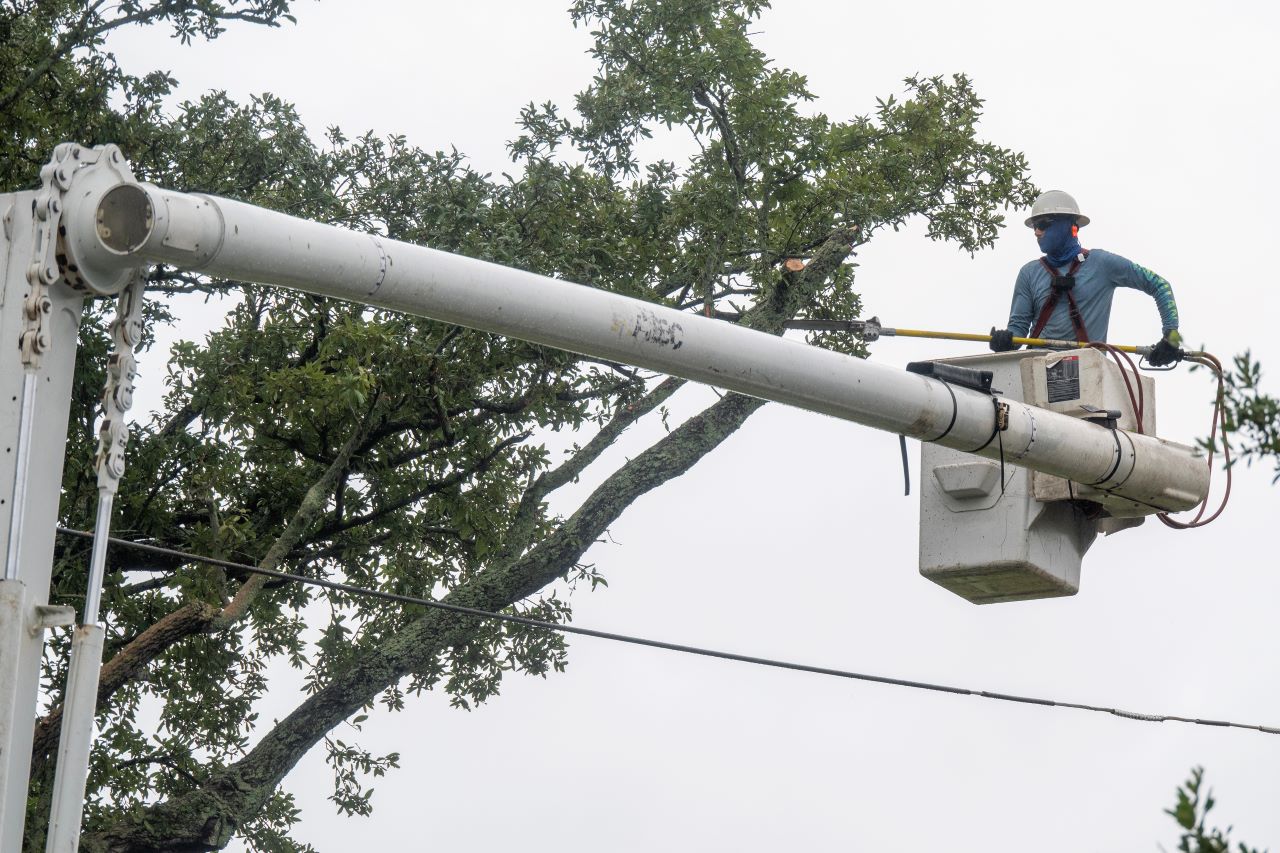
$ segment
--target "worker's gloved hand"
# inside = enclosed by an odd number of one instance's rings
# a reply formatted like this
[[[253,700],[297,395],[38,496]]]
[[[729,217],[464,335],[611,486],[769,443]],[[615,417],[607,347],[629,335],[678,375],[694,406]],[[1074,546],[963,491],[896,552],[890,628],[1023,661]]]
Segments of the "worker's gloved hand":
[[[1152,347],[1146,358],[1147,362],[1152,366],[1159,367],[1177,363],[1184,357],[1180,347],[1182,339],[1177,330],[1170,330],[1163,338]]]
[[[992,327],[990,334],[991,338],[989,346],[993,352],[1003,352],[1016,350],[1020,346],[1013,343],[1013,334],[1009,329],[999,330]]]

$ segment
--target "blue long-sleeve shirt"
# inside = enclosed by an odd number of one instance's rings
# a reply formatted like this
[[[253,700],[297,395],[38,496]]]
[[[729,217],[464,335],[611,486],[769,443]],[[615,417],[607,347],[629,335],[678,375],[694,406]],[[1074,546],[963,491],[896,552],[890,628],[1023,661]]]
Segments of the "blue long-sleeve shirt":
[[[1106,342],[1114,288],[1125,287],[1139,290],[1151,296],[1157,304],[1164,334],[1179,327],[1178,312],[1171,285],[1161,276],[1125,258],[1105,250],[1094,249],[1076,271],[1073,293],[1091,341]],[[1017,277],[1010,312],[1008,327],[1015,337],[1026,337],[1051,293],[1051,277],[1039,259],[1023,265]],[[1047,339],[1076,340],[1076,335],[1070,318],[1068,301],[1064,294],[1059,300],[1040,336]],[[1070,264],[1058,269],[1059,274],[1066,274],[1070,268]]]

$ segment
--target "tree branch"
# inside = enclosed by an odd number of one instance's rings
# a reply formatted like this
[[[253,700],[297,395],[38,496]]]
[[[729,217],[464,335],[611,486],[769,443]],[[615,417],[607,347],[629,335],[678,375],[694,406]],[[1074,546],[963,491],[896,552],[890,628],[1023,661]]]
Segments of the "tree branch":
[[[713,99],[705,85],[699,84],[693,89],[694,100],[708,110],[720,132],[725,154],[726,163],[730,169],[740,193],[744,192],[746,181],[745,169],[741,161],[741,154],[733,128],[722,101]]]
[[[349,467],[353,452],[361,443],[373,419],[373,411],[378,407],[375,395],[368,414],[353,432],[321,477],[310,486],[286,528],[275,540],[259,564],[260,568],[276,570],[285,558],[296,548],[307,531],[322,513],[339,478]],[[225,629],[236,623],[245,614],[268,579],[262,575],[254,575],[242,585],[233,598],[214,619],[211,625],[212,629]]]
[[[611,420],[583,447],[559,466],[540,475],[525,491],[509,526],[498,558],[499,562],[514,559],[526,550],[534,537],[538,511],[545,497],[576,478],[609,447],[632,424],[661,405],[685,384],[685,380],[669,377],[638,401],[620,407]]]
[[[95,0],[84,12],[77,23],[64,32],[53,49],[43,60],[36,64],[17,86],[0,98],[0,111],[5,111],[56,64],[79,44],[80,39],[105,31],[101,28],[94,30],[89,29],[89,23],[105,0]],[[137,16],[129,16],[113,26],[118,26],[128,22],[130,18],[137,19]]]
[[[331,523],[314,533],[313,539],[325,539],[342,532],[374,521],[400,509],[404,508],[429,495],[460,484],[476,474],[484,472],[497,456],[508,447],[529,437],[529,432],[512,435],[500,442],[473,466],[458,471],[442,479],[432,481],[411,493],[363,515],[349,518],[344,521]]]

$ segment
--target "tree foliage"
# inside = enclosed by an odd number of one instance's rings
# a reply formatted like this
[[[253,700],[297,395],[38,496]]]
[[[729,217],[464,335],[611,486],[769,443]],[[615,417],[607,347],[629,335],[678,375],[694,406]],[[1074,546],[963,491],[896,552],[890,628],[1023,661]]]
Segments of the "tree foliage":
[[[1224,429],[1232,434],[1233,452],[1238,459],[1243,459],[1248,465],[1270,459],[1276,471],[1272,483],[1280,481],[1280,399],[1262,392],[1262,367],[1247,350],[1234,358],[1233,369],[1227,376],[1225,386]]]
[[[549,103],[523,109],[509,175],[478,174],[458,152],[426,151],[399,137],[311,135],[288,102],[268,94],[240,104],[218,92],[166,107],[174,82],[162,72],[127,76],[103,46],[104,34],[123,25],[165,24],[181,39],[214,38],[228,19],[274,25],[289,18],[286,2],[7,3],[0,25],[0,57],[5,68],[0,164],[8,187],[29,186],[56,141],[120,142],[140,178],[180,190],[198,190],[600,287],[775,334],[790,317],[857,317],[853,252],[881,231],[923,216],[930,236],[975,251],[993,243],[1005,204],[1028,204],[1033,194],[1022,156],[976,136],[982,103],[965,77],[909,78],[866,115],[837,121],[815,110],[804,76],[775,66],[750,42],[749,29],[766,5],[756,0],[579,0],[569,9],[573,24],[590,28],[598,71],[569,113]],[[135,425],[114,528],[123,537],[392,592],[557,620],[569,619],[568,589],[604,580],[583,554],[637,497],[690,469],[763,404],[735,394],[724,396],[609,473],[571,512],[552,514],[547,497],[584,472],[625,429],[661,408],[682,382],[469,330],[354,305],[159,267],[149,274],[148,322],[170,322],[166,300],[181,295],[235,295],[222,328],[174,350],[162,411]],[[125,851],[218,849],[239,835],[255,850],[298,850],[287,834],[299,814],[280,782],[306,751],[323,744],[335,775],[334,804],[351,815],[370,811],[367,777],[385,774],[400,758],[363,751],[353,733],[374,705],[400,710],[414,693],[438,690],[463,709],[494,696],[507,672],[545,675],[565,665],[566,646],[555,635],[114,550],[104,600],[110,629],[83,849]],[[62,507],[63,524],[89,527],[95,492],[89,460],[105,344],[97,305],[84,323]],[[46,673],[52,703],[37,728],[28,846],[39,850],[55,750],[65,647],[55,640]],[[307,694],[291,714],[269,725],[253,715],[274,661],[286,661],[304,674]],[[85,585],[85,546],[67,539],[55,564],[54,601],[76,603]],[[680,131],[695,153],[682,163],[644,157],[644,140],[661,127]],[[550,430],[575,430],[582,443],[553,456],[542,439]],[[858,340],[814,335],[811,342],[862,355]]]
[[[1203,767],[1194,767],[1185,785],[1179,786],[1176,793],[1177,800],[1174,808],[1165,810],[1178,824],[1182,830],[1177,850],[1183,853],[1231,853],[1230,835],[1232,827],[1222,830],[1215,827],[1211,828],[1206,825],[1209,813],[1216,803],[1211,789],[1203,791]],[[1236,853],[1260,853],[1256,848],[1251,848],[1242,842],[1237,842]]]

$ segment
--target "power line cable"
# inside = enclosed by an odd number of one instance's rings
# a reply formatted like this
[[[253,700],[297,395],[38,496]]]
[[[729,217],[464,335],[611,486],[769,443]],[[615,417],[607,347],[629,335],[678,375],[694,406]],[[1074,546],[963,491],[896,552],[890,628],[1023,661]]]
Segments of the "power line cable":
[[[329,580],[314,578],[193,554],[159,546],[111,537],[107,540],[110,545],[261,575],[272,578],[307,584],[345,593],[437,609],[480,618],[491,619],[553,631],[713,658],[846,679],[1011,702],[1110,714],[1118,717],[1145,722],[1177,722],[1206,726],[1255,730],[1263,733],[1280,735],[1280,728],[1262,725],[1161,714],[1145,714],[1116,708],[995,692],[856,672],[846,670],[747,655],[549,622],[528,617],[483,610],[434,600],[364,588]],[[92,540],[93,533],[59,526],[57,533]]]

